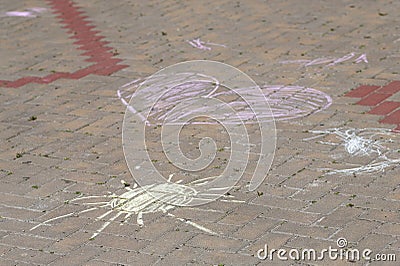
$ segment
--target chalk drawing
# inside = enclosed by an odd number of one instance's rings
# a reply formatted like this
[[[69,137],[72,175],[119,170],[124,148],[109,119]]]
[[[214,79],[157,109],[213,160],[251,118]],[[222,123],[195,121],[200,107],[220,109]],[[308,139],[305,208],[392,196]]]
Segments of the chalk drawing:
[[[335,65],[351,60],[357,55],[353,52],[352,52],[350,53],[338,58],[332,57],[324,57],[311,60],[288,60],[282,61],[279,63],[284,64],[298,64],[304,67],[314,66],[319,65],[325,65],[324,68],[329,67],[335,66]],[[359,56],[355,59],[352,61],[357,64],[358,64],[362,62],[367,63],[369,62],[365,53]]]
[[[267,99],[270,109],[255,116],[248,104],[240,98],[241,94],[245,95],[251,93],[252,88],[240,88],[236,89],[237,95],[236,100],[231,100],[228,104],[237,111],[237,118],[226,114],[224,120],[228,123],[235,124],[243,122],[248,124],[257,123],[257,119],[261,121],[286,120],[307,116],[318,112],[327,108],[332,104],[332,100],[330,96],[318,90],[300,86],[266,85],[260,87],[264,95],[254,95],[254,97],[259,97],[261,102]],[[230,90],[226,90],[220,89],[219,81],[212,77],[191,73],[187,73],[177,76],[174,82],[178,83],[185,80],[185,83],[177,86],[172,90],[161,96],[154,93],[156,87],[163,86],[163,77],[159,76],[151,76],[153,86],[146,87],[146,97],[151,102],[157,102],[152,113],[152,122],[146,121],[149,126],[153,124],[161,124],[165,117],[169,116],[172,121],[178,121],[181,114],[175,107],[176,103],[191,97],[200,96],[211,98],[220,99],[233,98],[236,94]],[[134,91],[139,88],[146,79],[137,79],[121,87],[117,92],[117,96],[126,107],[133,113],[138,114],[128,103],[131,97],[134,97]],[[212,121],[206,122],[195,122],[193,123],[203,124],[216,123]],[[216,105],[212,107],[216,110],[222,106]],[[172,109],[176,112],[175,118],[171,111]],[[236,122],[238,116],[241,120]],[[213,109],[208,111],[212,113]]]
[[[326,175],[340,174],[351,175],[364,173],[370,173],[383,172],[389,167],[394,166],[398,166],[400,163],[400,159],[389,159],[386,157],[382,157],[386,160],[383,161],[373,162],[369,164],[345,169],[336,169],[334,170],[326,168],[327,169],[322,169],[320,170],[327,171]]]
[[[12,11],[6,12],[0,15],[0,17],[28,17],[33,18],[39,16],[37,15],[44,12],[48,10],[46,8],[38,7],[32,7],[34,8],[29,8],[24,11]]]
[[[194,200],[207,200],[200,197],[207,197],[204,194],[199,197],[195,187],[208,182],[212,178],[205,178],[197,180],[188,184],[179,184],[183,181],[171,182],[172,174],[169,177],[168,182],[146,186],[147,187],[140,187],[135,184],[130,188],[125,181],[121,180],[127,191],[119,195],[112,193],[111,195],[87,196],[75,198],[69,202],[72,204],[85,200],[81,205],[90,207],[82,211],[69,213],[52,218],[38,224],[30,229],[31,231],[41,226],[49,226],[51,222],[63,218],[74,216],[78,216],[81,214],[100,209],[106,210],[103,214],[96,217],[95,221],[106,219],[102,226],[94,232],[90,238],[93,239],[103,231],[113,222],[122,215],[124,215],[121,225],[128,221],[128,218],[133,215],[136,215],[136,222],[140,227],[144,226],[143,215],[150,213],[162,212],[167,214],[167,216],[175,218],[204,232],[213,235],[219,234],[188,219],[178,217],[168,212],[174,209],[178,206]],[[226,202],[244,203],[244,201],[236,200],[231,196],[225,196],[221,201]],[[162,199],[166,199],[170,204],[163,202]]]
[[[391,130],[380,128],[367,128],[363,129],[345,128],[333,128],[333,129],[309,131],[310,133],[319,135],[303,139],[303,140],[308,141],[331,135],[335,135],[340,142],[331,142],[319,141],[317,143],[335,146],[343,146],[346,153],[352,157],[375,157],[371,162],[365,165],[354,164],[354,167],[342,169],[334,169],[324,168],[319,170],[327,171],[326,175],[338,174],[343,173],[341,174],[352,175],[358,173],[369,173],[382,172],[387,168],[393,166],[398,166],[400,162],[400,159],[394,158],[390,158],[389,155],[391,152],[390,148],[384,145],[395,142],[390,138],[395,136]]]
[[[227,193],[243,176],[253,147],[258,151],[255,153],[257,165],[249,171],[251,175],[250,181],[246,185],[250,191],[254,190],[262,183],[266,176],[274,155],[276,138],[274,120],[264,121],[257,116],[273,116],[263,92],[250,77],[236,68],[220,62],[204,60],[195,60],[176,64],[159,71],[138,88],[130,99],[128,104],[134,108],[127,108],[124,117],[122,134],[124,155],[130,172],[140,186],[144,186],[165,181],[163,174],[154,165],[151,161],[148,146],[148,125],[157,125],[154,129],[159,129],[160,137],[157,141],[167,160],[162,160],[184,171],[185,180],[193,178],[197,179],[199,175],[208,176],[199,172],[210,166],[213,161],[219,164],[216,157],[218,151],[216,143],[212,137],[200,137],[198,143],[199,155],[195,158],[188,158],[181,150],[181,132],[184,127],[196,124],[208,124],[219,125],[215,127],[207,127],[205,131],[196,126],[195,132],[209,132],[213,128],[218,137],[221,131],[227,133],[227,141],[229,137],[229,157],[223,170],[207,185],[197,186],[197,190],[202,199],[208,193],[208,201],[213,201]],[[246,119],[251,121],[258,132],[254,135],[258,140],[254,143],[250,142],[248,131],[244,124]],[[183,206],[194,206],[205,202],[193,201]],[[215,187],[221,188],[218,193],[210,191]],[[240,88],[251,88],[244,92]],[[231,105],[232,101],[240,105]],[[247,108],[249,115],[243,112]],[[139,163],[142,168],[135,168]],[[123,93],[118,92],[120,98]],[[241,103],[235,99],[242,99]]]
[[[368,63],[368,58],[367,60],[366,54],[363,54],[361,55],[357,58],[355,59],[355,63],[357,63],[357,64],[362,62],[367,63]]]
[[[320,135],[315,137],[304,139],[307,140],[318,138],[324,136],[328,134],[334,134],[344,143],[320,142],[321,143],[332,145],[343,145],[345,149],[350,155],[357,156],[370,155],[375,153],[381,156],[383,152],[387,150],[387,148],[381,145],[386,141],[375,140],[374,138],[382,134],[387,135],[392,135],[390,130],[377,128],[359,129],[333,128],[335,129],[321,130],[315,130],[309,132]]]
[[[225,45],[209,42],[205,42],[200,40],[200,38],[196,38],[198,39],[188,40],[187,41],[188,43],[195,48],[203,50],[211,50],[211,47],[209,46],[215,46],[226,47]]]

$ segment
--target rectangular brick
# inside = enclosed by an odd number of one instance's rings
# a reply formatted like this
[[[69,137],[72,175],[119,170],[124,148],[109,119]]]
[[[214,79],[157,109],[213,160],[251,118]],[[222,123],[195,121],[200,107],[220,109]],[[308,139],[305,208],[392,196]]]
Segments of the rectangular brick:
[[[287,233],[299,236],[307,236],[317,238],[322,238],[326,239],[331,235],[337,231],[337,229],[336,228],[332,228],[319,226],[308,226],[290,222],[288,222],[283,224],[277,228],[272,231],[276,232],[280,232]]]
[[[307,204],[307,202],[299,200],[287,198],[278,197],[266,194],[258,197],[251,201],[254,204],[266,206],[275,207],[285,206],[285,208],[291,209],[295,210],[304,208]]]
[[[385,234],[389,235],[400,236],[399,224],[391,224],[387,223],[385,224],[384,224],[374,231],[379,234]]]
[[[99,263],[102,262],[108,262],[104,265],[139,265],[145,262],[149,264],[155,263],[158,258],[155,254],[154,256],[149,255],[126,250],[112,249],[102,253],[95,258],[96,262],[92,265],[103,265]]]
[[[219,220],[224,216],[227,215],[223,212],[222,212],[215,210],[206,210],[195,208],[177,208],[169,212],[177,217],[184,217],[189,218],[190,216],[190,220],[194,221],[209,222],[215,222]]]
[[[366,96],[381,87],[377,86],[363,85],[353,90],[346,94],[344,95],[347,97],[362,98]]]
[[[91,234],[87,233],[85,233],[82,231],[78,231],[60,240],[55,241],[53,244],[48,246],[45,250],[57,253],[65,254],[70,252],[75,249],[79,246],[89,241],[88,239],[90,238]]]
[[[174,250],[170,253],[165,256],[159,263],[161,265],[191,265],[187,263],[189,262],[196,262],[196,258],[200,256],[203,251],[202,249],[198,248],[197,249],[185,246],[183,246],[179,248]],[[142,261],[137,260],[138,263],[141,263]],[[149,261],[146,257],[146,262]]]
[[[259,249],[264,248],[266,244],[271,248],[277,249],[281,247],[287,243],[287,242],[292,236],[286,234],[276,233],[268,233],[266,234],[265,234],[250,245],[243,249],[241,252],[251,255],[256,255],[256,254]]]
[[[164,256],[171,252],[175,249],[185,244],[185,242],[191,238],[196,234],[192,232],[186,232],[181,230],[179,231],[174,231],[168,232],[161,237],[155,241],[151,243],[141,250],[142,251],[147,254],[156,254]]]
[[[400,107],[400,102],[390,101],[385,101],[368,112],[369,114],[384,115],[388,114]]]
[[[385,187],[376,185],[363,186],[365,185],[358,185],[344,184],[334,190],[337,192],[352,195],[354,194],[358,196],[372,197],[370,196],[379,197],[384,197],[393,190],[389,187]]]
[[[248,206],[240,208],[229,214],[221,220],[220,219],[220,223],[236,225],[243,225],[252,220],[258,216],[264,211],[264,213],[267,213],[268,209],[262,206],[254,205],[250,205],[252,206]]]
[[[2,256],[3,258],[12,260],[17,261],[22,261],[28,263],[39,265],[46,265],[60,257],[60,255],[58,255],[46,252],[36,250],[22,249],[18,248],[14,249]]]
[[[85,263],[85,266],[108,266],[111,264],[108,262],[101,261],[97,259],[93,259]]]
[[[380,123],[391,124],[400,124],[400,110],[398,110],[387,116],[379,122],[382,122]]]
[[[50,239],[28,235],[22,234],[13,234],[15,233],[8,235],[3,238],[2,241],[3,244],[9,245],[21,248],[34,249],[42,249],[55,241]]]
[[[340,207],[333,212],[322,219],[318,224],[322,226],[337,227],[343,226],[344,225],[357,219],[357,215],[358,217],[363,211],[359,209],[355,208],[347,207]]]
[[[94,257],[106,252],[106,249],[101,247],[97,247],[89,245],[84,245],[75,250],[74,250],[67,255],[56,261],[51,264],[52,266],[61,265],[59,266],[66,265],[85,265],[86,262],[90,260]]]
[[[257,265],[260,261],[257,257],[257,256],[246,254],[232,254],[224,252],[206,251],[205,251],[203,255],[199,257],[198,262],[197,260],[195,264],[184,264],[187,265],[242,265]],[[172,263],[170,264],[162,264],[165,265],[177,265],[176,263]]]
[[[135,239],[135,238],[127,236],[119,236],[111,235],[104,233],[97,235],[97,237],[91,242],[96,245],[103,246],[120,249],[129,250],[134,251],[144,247],[147,243],[147,241]]]
[[[15,219],[23,220],[34,219],[44,214],[40,211],[37,211],[32,209],[15,207],[9,206],[0,206],[0,216]]]
[[[14,261],[8,260],[1,258],[0,259],[0,265],[13,265],[24,266],[28,266],[32,265],[31,263],[27,263],[20,261],[19,260],[18,264]]]
[[[241,228],[232,235],[236,237],[249,240],[255,240],[269,230],[273,228],[278,224],[281,223],[277,220],[276,220],[265,218],[257,218],[252,221]]]
[[[383,211],[374,209],[370,209],[372,210],[369,210],[365,213],[360,216],[360,218],[369,220],[387,222],[396,223],[400,223],[400,217],[398,213],[397,212],[389,211]]]
[[[332,210],[336,208],[344,202],[348,197],[347,197],[340,195],[333,194],[329,194],[320,199],[318,199],[312,202],[314,203],[305,210],[307,211],[319,213],[328,213],[332,211]]]
[[[187,245],[190,246],[194,247],[198,247],[206,249],[222,250],[223,251],[235,252],[239,250],[245,243],[244,241],[233,239],[228,238],[224,238],[220,236],[213,236],[209,235],[199,234],[190,240]]]
[[[400,91],[400,81],[392,81],[392,82],[387,85],[386,85],[381,88],[377,90],[377,92],[382,93],[391,94],[391,95],[396,93],[396,92]]]
[[[359,196],[361,197],[356,197],[351,200],[351,203],[355,205],[354,206],[358,207],[375,209],[393,211],[400,210],[400,201],[382,199],[380,198],[376,198],[373,200],[371,200],[371,197],[365,197]]]
[[[383,249],[384,248],[390,243],[394,242],[396,240],[393,236],[389,235],[388,235],[371,234],[361,240],[357,246],[358,250],[370,249],[374,252],[376,253]]]
[[[391,96],[390,94],[374,93],[372,93],[370,94],[359,101],[356,104],[368,106],[374,106],[380,103],[386,99],[387,98]]]
[[[357,220],[349,224],[336,234],[334,238],[343,237],[344,237],[350,242],[357,242],[363,237],[372,231],[379,226],[380,223],[373,221],[361,220]]]
[[[285,248],[286,247],[301,249],[308,249],[312,248],[316,250],[323,250],[321,249],[329,248],[331,245],[334,249],[336,245],[334,242],[326,240],[318,239],[307,237],[295,237],[297,238],[293,238],[285,244]],[[324,262],[323,265],[327,265]],[[334,262],[337,263],[337,261]],[[308,265],[310,264],[305,264]]]

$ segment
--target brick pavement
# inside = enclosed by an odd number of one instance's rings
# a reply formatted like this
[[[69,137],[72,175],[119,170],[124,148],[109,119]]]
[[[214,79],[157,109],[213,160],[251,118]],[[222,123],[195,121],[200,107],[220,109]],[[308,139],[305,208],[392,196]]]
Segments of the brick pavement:
[[[400,90],[400,81],[393,81],[388,84],[382,87],[378,86],[372,86],[364,85],[357,88],[346,94],[347,97],[363,98],[355,104],[367,106],[371,106],[373,108],[367,113],[374,114],[383,116],[379,123],[392,124],[398,126],[393,130],[398,131],[400,130],[400,102],[396,101],[391,101],[391,99],[395,97]]]
[[[0,265],[219,265],[262,265],[268,263],[257,259],[256,252],[266,244],[271,248],[310,248],[321,249],[336,245],[337,238],[346,237],[350,247],[369,248],[376,253],[395,253],[400,260],[399,166],[394,164],[374,173],[330,174],[321,169],[342,169],[358,163],[367,164],[380,157],[375,153],[360,159],[346,155],[343,145],[330,146],[323,142],[342,143],[333,135],[307,140],[315,136],[311,131],[335,128],[383,128],[389,131],[399,126],[399,93],[395,86],[399,79],[399,35],[397,31],[399,3],[387,1],[272,1],[267,4],[257,1],[190,1],[181,3],[176,1],[117,1],[91,0],[13,1],[5,0],[0,4],[1,12],[26,10],[33,7],[48,8],[36,17],[0,17],[1,46],[0,131],[1,144],[0,157]],[[306,117],[277,122],[277,151],[269,176],[255,192],[248,192],[242,182],[230,192],[234,200],[218,201],[203,206],[172,209],[170,213],[181,220],[160,212],[143,214],[144,227],[137,226],[135,214],[123,224],[120,216],[93,239],[89,238],[111,217],[99,218],[108,210],[102,209],[85,212],[89,207],[73,199],[86,196],[120,194],[126,191],[121,179],[133,185],[134,181],[127,168],[121,145],[122,120],[125,109],[116,96],[117,88],[128,81],[145,77],[171,64],[191,59],[206,59],[224,62],[243,70],[259,84],[297,86],[305,86],[323,91],[332,97],[333,103],[329,108]],[[381,145],[391,148],[384,155],[393,160],[399,158],[399,134],[394,133],[387,137],[380,135],[378,140],[391,139]],[[211,46],[211,51],[193,48],[187,41],[195,38],[227,46]],[[276,265],[293,264],[342,265],[338,262],[275,261]],[[292,60],[314,60],[323,58],[329,63],[305,66]],[[186,222],[191,221],[218,233],[212,236]],[[351,60],[330,64],[350,53],[356,54]],[[366,54],[369,63],[354,61],[360,54]],[[223,141],[213,128],[207,128],[208,132],[217,140]],[[59,216],[65,216],[31,230],[40,223]],[[159,167],[169,172],[170,167],[159,160]],[[393,261],[383,265],[397,265]],[[391,93],[382,92],[387,87]]]

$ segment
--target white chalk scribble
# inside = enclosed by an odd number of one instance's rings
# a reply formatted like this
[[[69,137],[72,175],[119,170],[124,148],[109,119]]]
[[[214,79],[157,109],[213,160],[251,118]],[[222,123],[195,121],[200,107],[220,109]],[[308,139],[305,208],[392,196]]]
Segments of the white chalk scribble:
[[[314,130],[309,132],[317,135],[303,140],[308,141],[324,137],[328,135],[334,135],[339,142],[319,141],[317,143],[335,146],[343,146],[346,154],[351,157],[374,157],[367,165],[353,164],[354,167],[342,169],[337,169],[323,168],[319,170],[326,171],[326,175],[339,174],[353,175],[359,173],[370,173],[383,172],[387,168],[393,166],[398,166],[400,163],[400,159],[388,157],[392,150],[384,144],[393,143],[392,137],[395,137],[394,133],[390,130],[382,128],[367,128],[363,129],[345,128],[332,128],[334,129],[320,130]]]

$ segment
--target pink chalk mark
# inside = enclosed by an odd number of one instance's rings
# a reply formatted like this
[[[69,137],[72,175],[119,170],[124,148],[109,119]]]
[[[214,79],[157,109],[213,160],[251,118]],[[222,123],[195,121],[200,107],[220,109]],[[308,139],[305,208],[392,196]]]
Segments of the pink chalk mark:
[[[326,66],[333,66],[335,65],[349,60],[355,56],[356,55],[352,52],[353,53],[350,53],[342,57],[335,60],[331,63]]]
[[[279,63],[284,64],[299,64],[305,67],[313,66],[315,65],[328,64],[324,67],[328,67],[336,65],[340,63],[348,61],[354,57],[356,53],[352,52],[339,58],[328,57],[324,57],[311,60],[290,60],[282,61]],[[353,61],[358,64],[359,63],[363,62],[368,63],[367,59],[366,54],[362,54]]]
[[[366,54],[364,54],[360,55],[356,60],[355,58],[355,63],[357,64],[363,62],[368,63],[368,58],[367,60]]]
[[[11,12],[7,12],[6,11],[5,16],[12,17],[35,17],[37,16],[32,13],[33,12],[26,11],[20,12],[22,11],[9,11]]]
[[[5,12],[3,16],[10,17],[37,17],[37,15],[36,14],[45,12],[46,10],[47,12],[47,8],[38,7],[34,7],[32,8],[28,8],[27,11],[13,11]]]
[[[331,58],[319,58],[314,60],[313,60],[308,63],[304,65],[305,67],[313,65],[317,65],[322,64],[329,63],[335,60]]]
[[[195,39],[186,41],[192,46],[199,49],[204,50],[211,50],[211,47],[205,45],[217,46],[226,47],[225,45],[214,43],[201,41],[200,38]]]
[[[36,7],[32,7],[34,8],[30,8],[26,9],[36,13],[42,13],[48,10],[46,9],[48,8]]]

